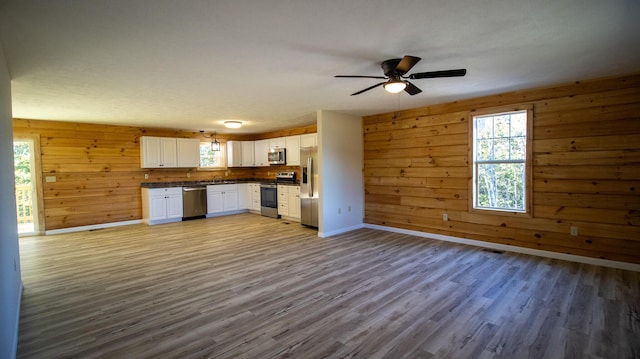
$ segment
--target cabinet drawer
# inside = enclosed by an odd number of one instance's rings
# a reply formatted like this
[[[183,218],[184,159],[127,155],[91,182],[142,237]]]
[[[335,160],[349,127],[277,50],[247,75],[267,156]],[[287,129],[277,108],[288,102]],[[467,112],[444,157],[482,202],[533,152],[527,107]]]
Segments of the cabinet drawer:
[[[149,189],[149,195],[153,196],[154,195],[181,195],[182,193],[182,187],[169,187],[167,188],[155,188]]]

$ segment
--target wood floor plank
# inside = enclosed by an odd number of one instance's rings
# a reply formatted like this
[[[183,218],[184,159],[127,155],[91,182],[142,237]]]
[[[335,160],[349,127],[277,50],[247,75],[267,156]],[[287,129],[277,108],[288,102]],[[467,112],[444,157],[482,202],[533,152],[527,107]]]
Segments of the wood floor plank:
[[[118,358],[450,358],[473,357],[482,358],[551,357],[640,358],[640,273],[497,251],[369,229],[361,229],[321,240],[314,230],[290,222],[249,214],[243,214],[155,226],[138,225],[41,237],[21,238],[22,275],[25,288],[22,301],[18,349],[18,358]]]

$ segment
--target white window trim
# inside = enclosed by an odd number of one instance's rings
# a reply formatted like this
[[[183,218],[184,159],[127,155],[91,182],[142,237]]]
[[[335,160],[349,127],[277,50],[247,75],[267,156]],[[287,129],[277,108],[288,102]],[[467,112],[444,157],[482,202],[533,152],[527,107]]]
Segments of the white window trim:
[[[532,163],[533,159],[533,104],[521,104],[517,105],[474,110],[469,113],[469,160],[468,209],[470,213],[502,215],[502,216],[533,217],[533,168]],[[475,155],[474,128],[474,117],[493,115],[498,115],[506,113],[518,112],[521,111],[526,111],[527,121],[526,149],[525,170],[525,176],[524,211],[516,211],[509,209],[487,208],[479,208],[475,207],[475,197],[476,179],[475,172],[476,168]],[[498,161],[504,163],[509,161]],[[519,164],[523,161],[517,161]]]
[[[200,171],[214,171],[227,169],[227,167],[226,142],[220,141],[220,149],[222,153],[222,160],[223,164],[221,166],[209,167],[198,167],[197,170]],[[210,142],[206,141],[202,141],[201,140],[200,145],[205,144],[210,144]]]

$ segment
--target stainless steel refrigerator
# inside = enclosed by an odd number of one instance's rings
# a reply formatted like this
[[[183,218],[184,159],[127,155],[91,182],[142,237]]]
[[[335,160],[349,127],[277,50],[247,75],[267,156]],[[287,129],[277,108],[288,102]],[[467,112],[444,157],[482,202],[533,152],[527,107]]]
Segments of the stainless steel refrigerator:
[[[307,226],[318,228],[318,201],[319,197],[318,188],[318,154],[317,147],[303,147],[300,154],[301,172],[300,198],[301,208],[301,224]]]

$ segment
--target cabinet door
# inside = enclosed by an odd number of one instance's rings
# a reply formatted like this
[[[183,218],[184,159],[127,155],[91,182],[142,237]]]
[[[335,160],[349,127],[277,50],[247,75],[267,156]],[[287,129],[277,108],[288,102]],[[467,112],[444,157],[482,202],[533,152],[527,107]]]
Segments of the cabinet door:
[[[223,206],[222,191],[207,191],[207,213],[218,213],[223,211]]]
[[[293,186],[289,188],[288,199],[288,216],[295,218],[300,218],[300,191],[298,186]]]
[[[167,218],[167,200],[164,194],[158,195],[149,195],[149,220],[154,220],[163,219]]]
[[[177,149],[176,144],[177,146],[176,138],[160,138],[161,150],[162,156],[161,154],[162,161],[160,165],[161,167],[166,168],[177,167]]]
[[[254,145],[254,141],[242,141],[242,166],[245,167],[251,167],[255,165],[255,161],[254,157],[255,153]]]
[[[249,200],[250,198],[249,193],[249,189],[248,184],[244,183],[239,183],[241,184],[237,184],[238,190],[238,209],[242,210],[250,208],[249,207]]]
[[[269,139],[269,147],[270,149],[275,148],[285,148],[286,144],[285,139],[284,137],[280,137],[276,138],[273,138]]]
[[[200,143],[199,139],[193,139],[179,138],[176,140],[177,154],[177,167],[188,167],[192,168],[199,167]]]
[[[265,140],[261,140],[255,141],[255,157],[254,161],[255,166],[269,166],[268,158],[269,144],[269,139]]]
[[[300,147],[313,147],[317,146],[317,133],[312,133],[310,134],[304,134],[300,136]]]
[[[238,191],[236,190],[225,190],[223,193],[222,197],[223,205],[223,211],[233,211],[238,209]]]
[[[285,138],[286,156],[286,164],[289,166],[296,166],[300,165],[300,136],[288,136]]]
[[[156,168],[161,167],[162,159],[160,138],[144,136],[140,138],[141,168]]]
[[[242,166],[242,143],[238,141],[227,141],[227,167],[238,167]]]
[[[178,194],[172,194],[167,196],[167,218],[181,218],[183,214],[183,207],[182,194],[176,195]]]

